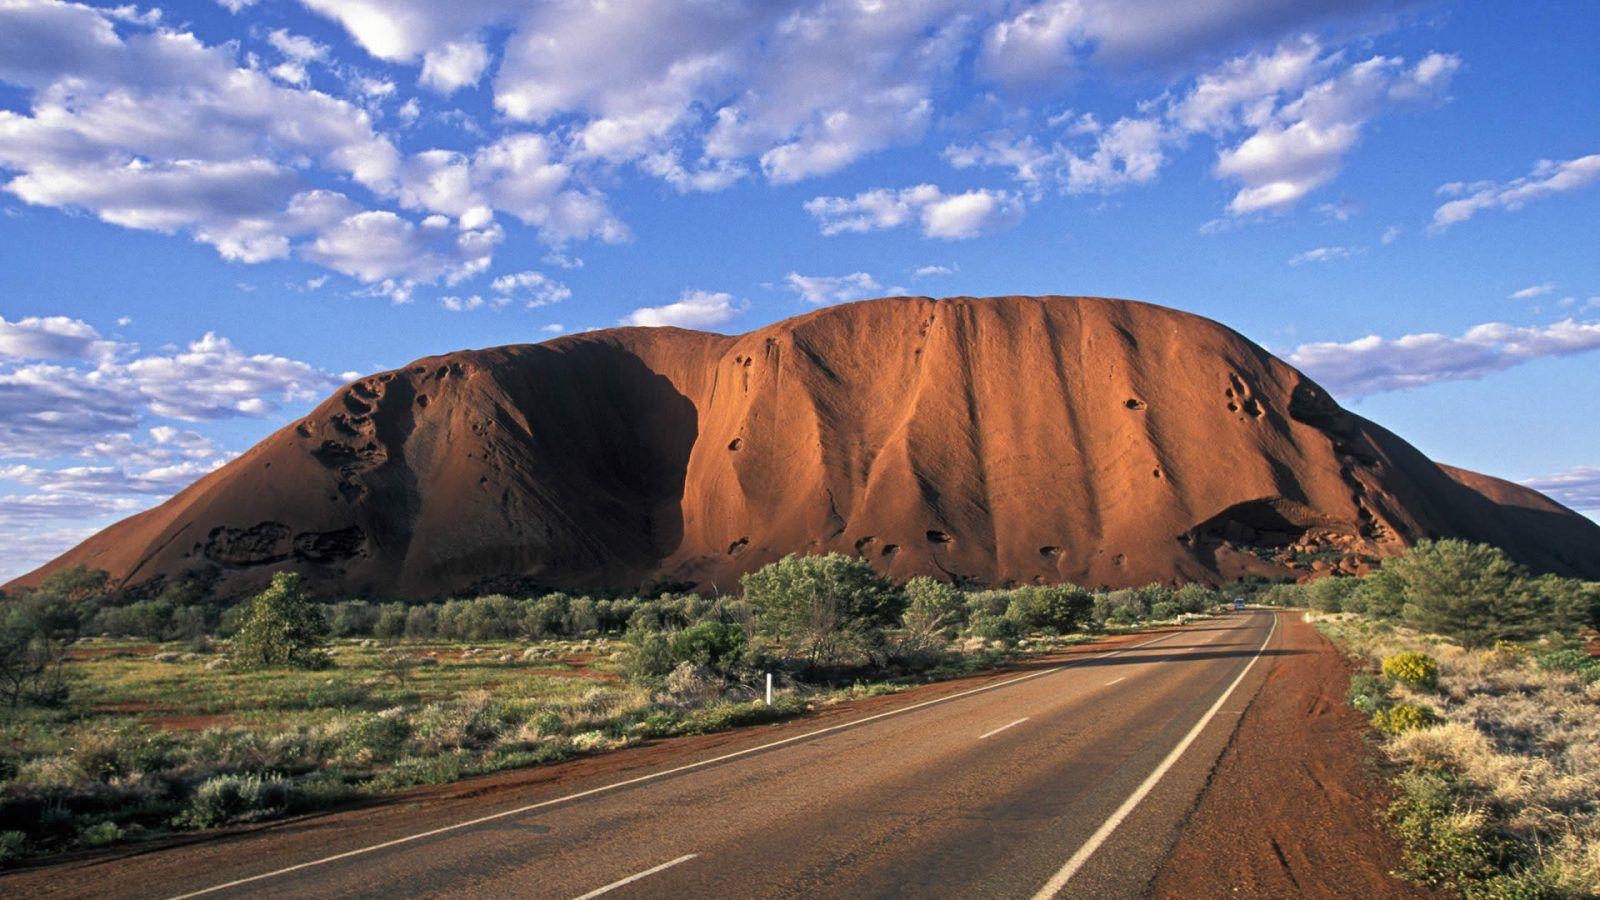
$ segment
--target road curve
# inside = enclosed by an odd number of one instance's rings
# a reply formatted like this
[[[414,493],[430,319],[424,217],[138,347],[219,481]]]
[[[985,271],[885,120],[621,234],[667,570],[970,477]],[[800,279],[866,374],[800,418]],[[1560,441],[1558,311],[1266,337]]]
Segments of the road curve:
[[[1251,610],[1078,653],[1062,663],[928,693],[920,691],[853,715],[738,732],[736,737],[703,742],[690,756],[651,757],[649,749],[620,752],[610,770],[473,795],[471,781],[444,811],[382,807],[308,819],[154,852],[26,870],[0,878],[0,894],[23,896],[211,897],[504,896],[552,898],[882,896],[995,897],[1139,895],[1146,890],[1267,669],[1256,660],[1284,653],[1272,613]]]

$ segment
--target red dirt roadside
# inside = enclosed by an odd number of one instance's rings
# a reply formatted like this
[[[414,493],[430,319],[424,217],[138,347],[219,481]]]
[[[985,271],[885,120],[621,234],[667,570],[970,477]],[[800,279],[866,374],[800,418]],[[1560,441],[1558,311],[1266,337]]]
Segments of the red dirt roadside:
[[[1437,895],[1387,874],[1401,867],[1400,848],[1378,819],[1385,800],[1384,785],[1371,763],[1375,750],[1366,743],[1364,718],[1344,703],[1352,666],[1315,628],[1294,615],[1283,615],[1280,619],[1281,649],[1299,652],[1274,657],[1265,683],[1245,713],[1165,865],[1151,884],[1151,896],[1166,898],[1229,897],[1322,897],[1335,898],[1431,897]]]

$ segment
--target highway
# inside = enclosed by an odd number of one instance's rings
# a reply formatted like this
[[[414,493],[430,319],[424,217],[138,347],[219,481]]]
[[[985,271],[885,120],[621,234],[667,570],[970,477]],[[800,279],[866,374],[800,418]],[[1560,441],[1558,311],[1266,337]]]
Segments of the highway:
[[[622,751],[587,775],[542,778],[512,790],[460,790],[441,803],[395,803],[319,816],[146,853],[26,870],[0,879],[0,893],[16,896],[236,897],[477,896],[554,898],[623,897],[1126,897],[1146,893],[1245,707],[1260,688],[1281,636],[1273,613],[1249,610],[1170,630],[1097,644],[1048,665],[917,690],[833,715],[750,729],[669,752],[654,748]]]

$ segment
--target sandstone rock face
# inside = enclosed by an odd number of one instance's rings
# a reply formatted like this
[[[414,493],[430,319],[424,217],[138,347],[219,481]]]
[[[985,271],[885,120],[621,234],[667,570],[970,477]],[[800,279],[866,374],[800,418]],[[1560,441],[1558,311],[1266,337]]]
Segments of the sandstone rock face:
[[[666,328],[625,328],[430,358],[349,384],[309,414],[160,506],[110,527],[20,582],[73,563],[103,568],[129,588],[189,574],[212,579],[224,594],[257,589],[277,570],[299,570],[322,595],[421,598],[499,588],[634,589],[664,586],[733,590],[740,574],[790,553],[858,553],[897,579],[922,573],[992,585],[1062,581],[1098,586],[1358,571],[1426,536],[1458,536],[1497,544],[1538,570],[1600,578],[1600,525],[1514,484],[1436,464],[1389,432],[1340,408],[1316,383],[1215,321],[1152,305],[1091,297],[887,298],[825,309],[735,337]]]

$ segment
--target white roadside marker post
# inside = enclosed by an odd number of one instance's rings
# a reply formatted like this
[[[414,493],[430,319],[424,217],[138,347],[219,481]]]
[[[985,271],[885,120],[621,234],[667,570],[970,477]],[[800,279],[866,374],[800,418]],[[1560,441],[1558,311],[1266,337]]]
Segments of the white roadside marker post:
[[[773,677],[771,671],[766,674],[766,684],[765,701],[766,705],[771,706],[773,701]]]

